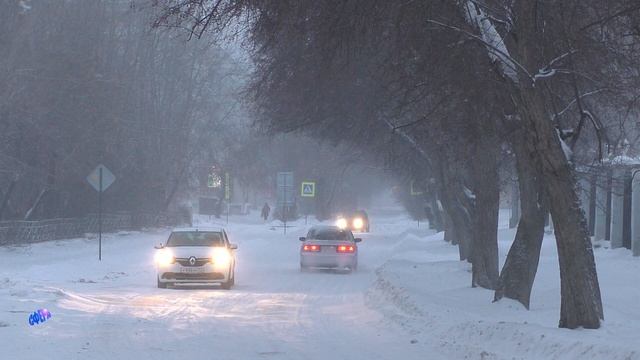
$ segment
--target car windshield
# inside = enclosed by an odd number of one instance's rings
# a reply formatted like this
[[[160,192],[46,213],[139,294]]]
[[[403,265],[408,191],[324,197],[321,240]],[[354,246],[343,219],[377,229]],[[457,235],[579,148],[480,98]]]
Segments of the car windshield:
[[[222,236],[220,232],[173,232],[169,238],[167,242],[166,246],[172,247],[179,246],[223,246],[224,242]]]
[[[367,214],[363,211],[357,211],[352,215],[355,217],[367,217]]]
[[[351,238],[348,232],[344,230],[330,228],[332,229],[311,229],[307,237],[308,239],[319,240],[350,240]]]

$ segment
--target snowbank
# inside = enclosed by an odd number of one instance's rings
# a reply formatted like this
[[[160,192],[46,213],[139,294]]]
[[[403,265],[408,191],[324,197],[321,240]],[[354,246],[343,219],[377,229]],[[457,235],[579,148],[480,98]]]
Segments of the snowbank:
[[[470,287],[471,267],[469,263],[459,261],[457,248],[443,241],[443,233],[422,237],[404,233],[402,244],[392,258],[375,271],[377,278],[367,294],[369,306],[380,309],[387,318],[401,325],[419,342],[428,343],[452,358],[499,359],[640,359],[640,343],[637,339],[640,332],[640,308],[637,303],[640,298],[640,259],[632,257],[630,251],[622,249],[612,250],[602,247],[595,251],[605,310],[605,323],[600,330],[569,330],[557,328],[560,309],[560,286],[554,235],[547,235],[544,240],[539,271],[534,285],[530,312],[516,302],[508,299],[492,304],[493,291]],[[515,234],[515,230],[502,228],[499,233],[502,262]]]

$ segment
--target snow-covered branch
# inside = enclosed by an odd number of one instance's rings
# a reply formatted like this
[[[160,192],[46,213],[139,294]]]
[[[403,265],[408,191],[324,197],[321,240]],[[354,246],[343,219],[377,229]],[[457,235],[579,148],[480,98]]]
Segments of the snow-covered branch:
[[[488,48],[488,54],[492,60],[499,64],[502,74],[517,84],[519,80],[517,72],[520,71],[527,75],[527,77],[534,81],[533,77],[524,67],[511,57],[502,37],[497,30],[491,21],[490,17],[473,1],[466,1],[464,14],[468,23],[479,30],[482,40]]]
[[[537,74],[534,75],[534,81],[546,78],[551,77],[560,72],[564,72],[553,67],[554,65],[562,60],[567,57],[573,54],[578,51],[572,50],[565,53],[553,59],[545,66],[539,70]]]

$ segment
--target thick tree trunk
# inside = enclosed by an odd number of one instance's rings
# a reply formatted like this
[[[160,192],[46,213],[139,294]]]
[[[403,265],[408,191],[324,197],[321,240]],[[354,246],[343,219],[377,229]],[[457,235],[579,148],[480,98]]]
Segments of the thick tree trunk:
[[[455,234],[458,241],[459,257],[461,261],[465,261],[471,262],[471,253],[473,238],[472,227],[471,222],[468,215],[460,208],[456,211],[457,215],[452,217],[453,226],[455,227]]]
[[[471,261],[471,253],[473,238],[472,227],[473,211],[474,210],[464,206],[460,198],[467,195],[459,193],[463,191],[461,190],[450,189],[448,196],[450,204],[450,215],[452,226],[455,230],[455,238],[457,242],[459,253],[459,257],[461,261]]]
[[[591,241],[585,217],[580,207],[580,201],[577,193],[576,180],[553,125],[546,115],[542,101],[535,88],[523,89],[519,98],[519,106],[527,127],[531,132],[527,139],[528,153],[532,155],[545,184],[550,203],[551,215],[553,219],[560,267],[561,285],[561,310],[559,326],[569,328],[583,327],[588,328],[599,328],[603,313],[599,285]]]
[[[470,261],[471,251],[471,247],[473,236],[471,219],[467,210],[457,203],[454,195],[450,194],[446,196],[449,199],[442,202],[448,215],[448,228],[446,236],[451,238],[450,240],[453,245],[458,245],[459,257],[461,261],[467,260]]]
[[[563,150],[562,143],[545,107],[544,99],[541,93],[543,86],[534,83],[530,77],[521,72],[519,84],[515,84],[514,100],[523,121],[527,151],[546,185],[546,192],[549,196],[551,213],[554,223],[560,268],[561,286],[561,309],[559,326],[566,328],[599,328],[603,315],[602,302],[592,246],[584,214],[581,209],[576,180],[569,162]],[[544,27],[539,26],[537,15],[539,11],[537,2],[523,2],[514,2],[514,13],[517,20],[514,51],[509,51],[518,62],[532,73],[537,72],[548,60],[541,57],[540,44],[540,33]]]
[[[472,219],[472,230],[473,238],[471,251],[472,273],[472,287],[478,286],[488,289],[495,289],[498,279],[499,269],[497,235],[499,204],[499,185],[497,157],[497,142],[491,135],[489,123],[484,131],[489,131],[489,136],[483,136],[479,139],[471,167],[472,166],[475,201],[474,211]]]
[[[473,238],[472,234],[473,202],[468,198],[464,191],[464,187],[460,180],[460,172],[447,167],[442,159],[439,160],[439,181],[440,187],[441,201],[450,221],[449,226],[454,229],[452,243],[458,245],[459,255],[461,261],[467,260],[470,261],[471,250],[471,246]]]
[[[498,301],[504,297],[519,301],[529,310],[531,292],[538,266],[541,247],[544,235],[545,219],[548,209],[548,202],[544,192],[544,185],[533,164],[529,161],[522,137],[522,131],[518,131],[514,135],[512,146],[516,155],[521,214],[517,227],[516,235],[501,272],[493,301]]]

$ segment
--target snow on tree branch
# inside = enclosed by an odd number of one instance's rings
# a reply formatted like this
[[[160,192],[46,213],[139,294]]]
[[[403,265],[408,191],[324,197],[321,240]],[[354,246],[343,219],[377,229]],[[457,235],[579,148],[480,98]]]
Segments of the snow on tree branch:
[[[553,59],[544,67],[540,69],[536,75],[534,75],[534,81],[554,76],[557,73],[564,72],[552,67],[557,63],[561,61],[571,55],[577,52],[576,50],[571,50]]]
[[[483,42],[487,45],[489,57],[495,62],[499,64],[502,74],[516,84],[519,82],[517,69],[521,70],[530,78],[532,77],[523,66],[519,64],[511,57],[502,37],[497,30],[485,12],[472,1],[467,1],[465,4],[466,10],[464,14],[468,23],[478,29],[481,35]]]
[[[32,6],[30,4],[30,0],[20,0],[18,4],[21,8],[23,13],[25,13],[30,10],[31,10]]]

